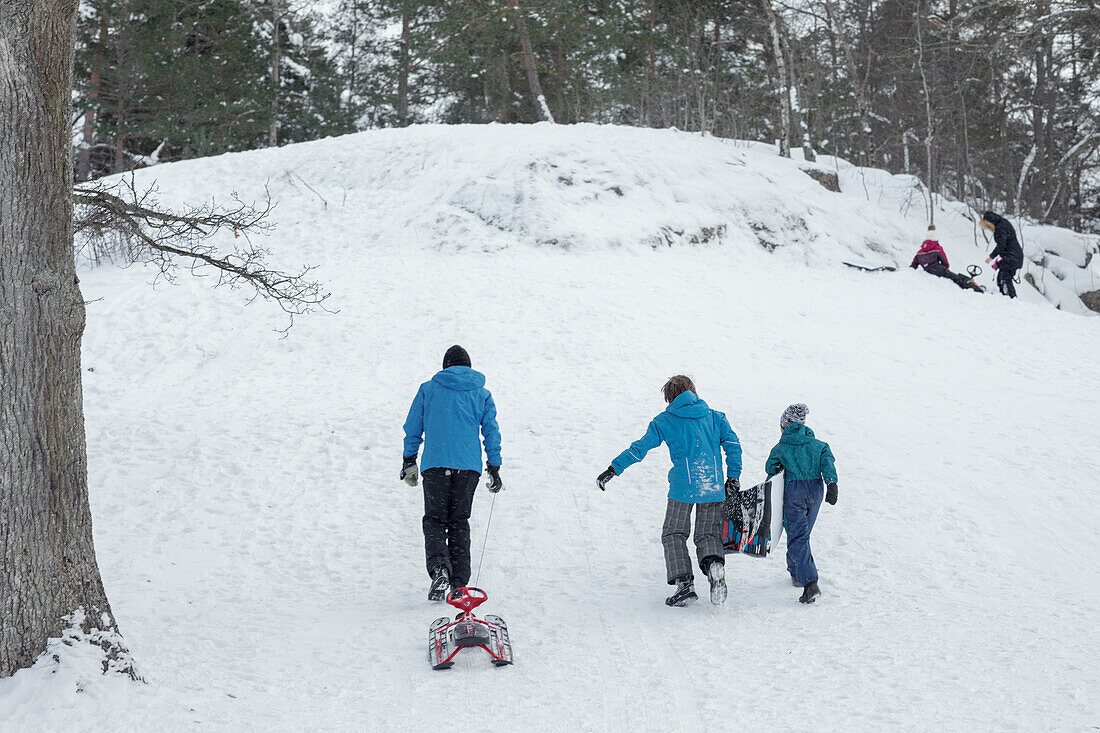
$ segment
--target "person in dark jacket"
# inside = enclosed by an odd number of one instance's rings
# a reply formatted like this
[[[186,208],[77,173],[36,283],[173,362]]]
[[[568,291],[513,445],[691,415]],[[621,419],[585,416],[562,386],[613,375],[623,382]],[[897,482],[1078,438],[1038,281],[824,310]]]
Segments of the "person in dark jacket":
[[[910,267],[915,269],[920,266],[926,272],[935,276],[951,280],[964,289],[972,289],[978,292],[982,292],[981,288],[969,277],[960,273],[955,273],[950,270],[946,254],[939,242],[934,225],[929,225],[928,234],[911,263]]]
[[[1014,283],[1017,272],[1023,265],[1023,250],[1017,239],[1014,228],[1008,220],[992,211],[987,211],[979,223],[980,228],[993,233],[995,248],[985,262],[989,263],[996,258],[1001,259],[992,265],[997,271],[997,284],[1001,293],[1011,298],[1016,298]]]
[[[697,598],[693,582],[693,572],[687,545],[693,508],[695,513],[694,542],[699,565],[710,581],[710,600],[716,605],[725,601],[727,592],[724,568],[724,548],[721,536],[721,524],[726,490],[738,491],[742,452],[740,443],[724,414],[711,409],[697,395],[692,380],[683,374],[669,379],[662,389],[668,407],[650,422],[645,435],[620,454],[597,479],[597,487],[605,491],[606,483],[630,466],[641,461],[649,451],[665,442],[673,465],[668,474],[669,490],[662,537],[668,585],[676,585],[676,591],[665,600],[668,606],[681,606]],[[724,451],[727,478],[723,480],[722,455]]]
[[[813,603],[820,594],[817,568],[809,545],[810,535],[816,521],[823,497],[831,505],[835,505],[838,497],[837,476],[834,457],[828,444],[817,439],[812,430],[804,424],[809,410],[805,404],[799,403],[788,406],[780,418],[781,440],[771,451],[766,463],[767,474],[772,477],[780,471],[784,471],[784,522],[787,533],[787,567],[794,585],[804,589],[799,601],[803,603]],[[827,490],[822,483],[828,482]]]
[[[412,487],[418,484],[417,455],[422,442],[424,449],[421,461],[425,512],[422,522],[425,544],[427,570],[432,579],[428,600],[442,601],[451,588],[463,587],[469,582],[471,571],[470,536],[469,522],[474,493],[481,474],[482,447],[479,443],[479,429],[486,454],[487,488],[493,494],[504,488],[499,475],[501,463],[501,441],[493,398],[485,386],[485,376],[472,369],[469,354],[456,344],[446,351],[440,373],[420,386],[404,424],[405,439],[400,479]]]

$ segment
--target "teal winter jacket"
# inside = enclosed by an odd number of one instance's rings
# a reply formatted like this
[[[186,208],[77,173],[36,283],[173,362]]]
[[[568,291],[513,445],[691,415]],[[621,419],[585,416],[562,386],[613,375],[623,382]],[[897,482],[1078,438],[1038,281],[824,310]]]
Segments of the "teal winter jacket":
[[[779,442],[771,451],[766,463],[767,476],[777,474],[780,464],[785,470],[785,485],[789,485],[792,481],[822,481],[833,482],[837,481],[834,457],[828,444],[815,438],[813,431],[802,423],[795,422],[789,425],[783,433]]]
[[[645,435],[614,459],[611,465],[617,475],[621,475],[626,468],[642,460],[649,451],[663,443],[667,445],[673,465],[668,474],[670,488],[667,498],[686,503],[701,503],[723,501],[725,497],[721,451],[725,451],[725,465],[730,477],[740,478],[742,452],[740,443],[724,414],[710,409],[693,391],[682,392],[660,415],[651,420]]]

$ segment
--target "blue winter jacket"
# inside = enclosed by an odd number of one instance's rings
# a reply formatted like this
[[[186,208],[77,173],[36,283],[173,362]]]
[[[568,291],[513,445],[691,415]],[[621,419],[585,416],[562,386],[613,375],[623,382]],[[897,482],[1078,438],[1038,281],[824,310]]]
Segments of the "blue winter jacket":
[[[611,462],[616,474],[620,476],[626,468],[642,460],[648,452],[662,443],[667,445],[673,465],[668,475],[670,485],[668,498],[685,503],[701,503],[723,501],[725,497],[721,452],[725,451],[726,468],[730,477],[740,478],[742,451],[738,438],[723,413],[712,410],[694,392],[686,391],[677,396],[665,411],[651,421],[645,434]]]
[[[501,438],[496,419],[496,408],[490,392],[484,387],[485,377],[480,373],[466,366],[454,366],[436,373],[431,380],[421,385],[411,406],[405,424],[404,456],[416,456],[423,438],[424,449],[420,464],[420,471],[438,467],[481,472],[482,468],[479,429],[483,437],[485,454],[488,464],[501,466]]]

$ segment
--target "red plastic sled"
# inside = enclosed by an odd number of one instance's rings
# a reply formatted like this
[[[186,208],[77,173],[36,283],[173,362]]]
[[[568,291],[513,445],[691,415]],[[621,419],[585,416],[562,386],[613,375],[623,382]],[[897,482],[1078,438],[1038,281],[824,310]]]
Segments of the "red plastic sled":
[[[514,663],[507,626],[499,616],[488,615],[483,619],[478,618],[471,612],[487,600],[487,594],[477,587],[463,587],[451,590],[445,601],[461,611],[453,621],[447,617],[442,617],[433,622],[429,634],[429,661],[434,669],[447,669],[454,665],[454,657],[465,647],[480,647],[489,654],[494,665],[501,666]]]

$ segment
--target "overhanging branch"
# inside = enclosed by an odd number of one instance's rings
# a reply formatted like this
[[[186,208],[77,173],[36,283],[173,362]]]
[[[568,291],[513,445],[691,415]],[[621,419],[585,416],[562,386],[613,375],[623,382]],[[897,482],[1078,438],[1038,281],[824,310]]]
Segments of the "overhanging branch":
[[[246,203],[234,195],[232,204],[226,208],[213,202],[175,212],[159,207],[154,187],[139,193],[132,176],[112,185],[95,182],[78,186],[73,194],[77,210],[75,230],[85,241],[89,257],[94,260],[121,256],[128,262],[150,263],[158,267],[162,276],[172,281],[180,261],[187,262],[192,273],[200,276],[209,270],[218,274],[218,285],[253,287],[257,296],[273,300],[285,311],[293,316],[321,308],[329,296],[318,282],[306,279],[315,267],[307,266],[297,273],[285,273],[271,268],[267,262],[269,251],[254,244],[249,235],[257,233],[265,234],[274,229],[269,217],[274,207],[269,198],[261,207]],[[232,230],[234,246],[228,251],[220,250],[211,240],[217,233]]]

